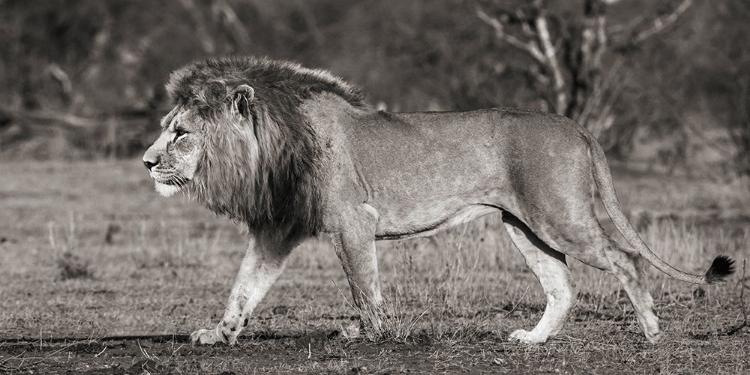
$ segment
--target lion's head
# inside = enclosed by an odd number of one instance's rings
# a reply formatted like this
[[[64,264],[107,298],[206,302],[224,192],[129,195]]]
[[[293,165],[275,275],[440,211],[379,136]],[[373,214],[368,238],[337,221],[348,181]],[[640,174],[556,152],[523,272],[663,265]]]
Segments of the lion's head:
[[[156,141],[145,153],[143,161],[155,183],[156,191],[165,196],[170,196],[184,188],[190,188],[201,170],[210,162],[206,157],[222,143],[226,143],[228,134],[242,143],[251,142],[255,139],[252,132],[254,124],[249,115],[249,107],[254,98],[254,91],[249,85],[241,84],[228,90],[222,82],[213,82],[202,92],[191,101],[178,101],[172,111],[161,120],[162,133]],[[245,150],[225,150],[240,152],[245,151],[249,157],[257,150],[257,145],[243,144]]]
[[[318,163],[320,159],[320,148],[312,127],[299,111],[301,102],[324,91],[340,96],[354,106],[363,106],[363,100],[358,90],[324,71],[307,69],[293,63],[251,58],[223,58],[194,63],[172,73],[166,88],[176,107],[161,121],[162,133],[145,154],[143,160],[155,182],[156,190],[166,197],[182,190],[201,201],[214,211],[245,223],[252,229],[279,229],[315,233],[319,228]]]

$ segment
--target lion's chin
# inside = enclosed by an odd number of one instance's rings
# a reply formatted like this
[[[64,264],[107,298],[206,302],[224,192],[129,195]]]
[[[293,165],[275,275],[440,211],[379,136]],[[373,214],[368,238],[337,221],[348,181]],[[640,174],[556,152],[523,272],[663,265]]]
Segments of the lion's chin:
[[[173,195],[181,190],[180,186],[164,184],[159,182],[155,182],[155,190],[161,195],[165,197],[169,197]]]

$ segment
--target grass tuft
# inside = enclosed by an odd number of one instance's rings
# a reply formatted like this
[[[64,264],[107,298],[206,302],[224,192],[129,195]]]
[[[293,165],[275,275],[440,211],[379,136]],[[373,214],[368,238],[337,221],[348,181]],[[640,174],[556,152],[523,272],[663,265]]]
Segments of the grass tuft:
[[[77,254],[79,246],[79,241],[76,229],[75,217],[71,211],[69,217],[67,230],[62,236],[58,235],[54,223],[48,223],[48,235],[50,247],[55,255],[55,262],[59,271],[59,280],[82,279],[92,279],[94,276],[90,266],[90,262]]]
[[[93,273],[90,268],[90,262],[70,252],[65,252],[58,258],[56,262],[60,271],[59,275],[61,280],[78,279],[93,279]]]

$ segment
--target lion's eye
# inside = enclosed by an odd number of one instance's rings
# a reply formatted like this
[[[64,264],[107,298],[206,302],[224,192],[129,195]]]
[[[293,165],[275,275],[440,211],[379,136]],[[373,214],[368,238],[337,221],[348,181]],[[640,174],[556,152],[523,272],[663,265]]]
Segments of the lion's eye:
[[[176,141],[184,136],[188,134],[187,132],[182,129],[176,128],[174,131],[175,134],[174,141]]]

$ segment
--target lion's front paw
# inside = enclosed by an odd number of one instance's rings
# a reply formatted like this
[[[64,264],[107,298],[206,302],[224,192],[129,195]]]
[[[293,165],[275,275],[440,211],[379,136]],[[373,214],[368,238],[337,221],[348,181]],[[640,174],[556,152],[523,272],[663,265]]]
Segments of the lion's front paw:
[[[201,329],[194,332],[190,335],[192,344],[208,345],[212,345],[218,342],[228,343],[226,339],[217,333],[217,329],[208,330],[206,329]]]
[[[547,337],[541,337],[525,330],[520,329],[513,332],[509,337],[509,341],[518,341],[525,344],[539,344],[543,343],[547,341]]]

